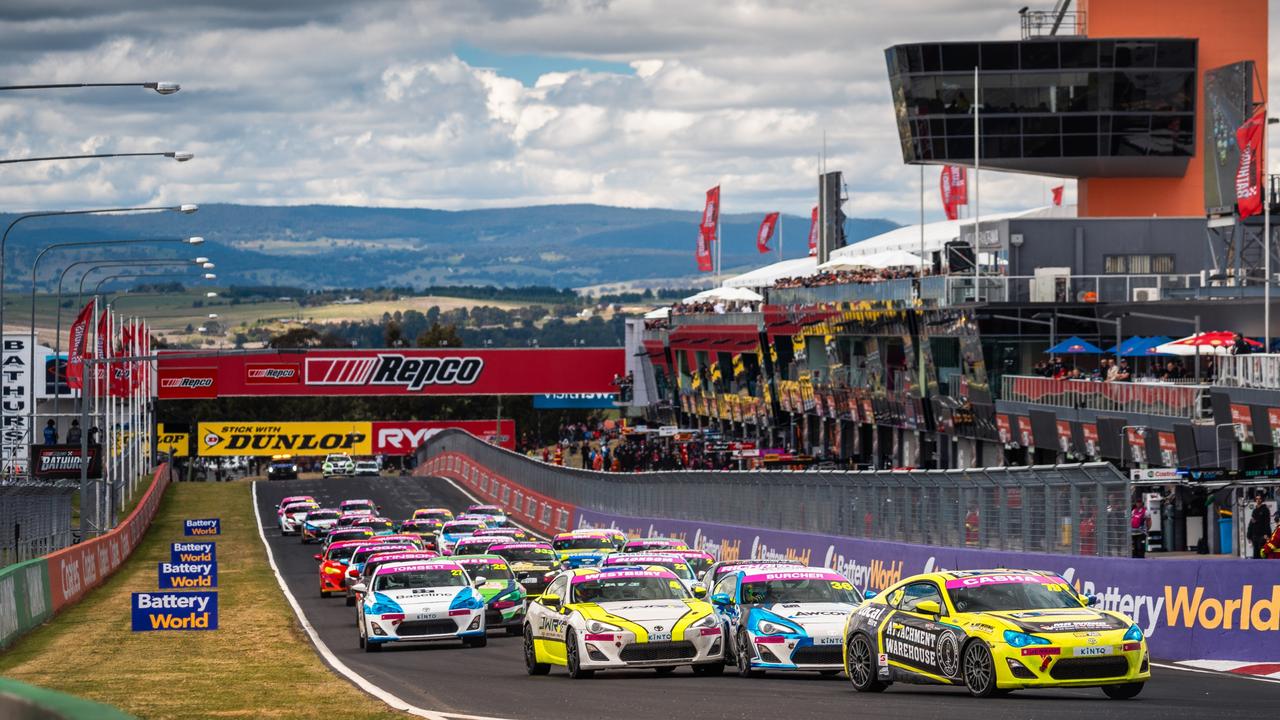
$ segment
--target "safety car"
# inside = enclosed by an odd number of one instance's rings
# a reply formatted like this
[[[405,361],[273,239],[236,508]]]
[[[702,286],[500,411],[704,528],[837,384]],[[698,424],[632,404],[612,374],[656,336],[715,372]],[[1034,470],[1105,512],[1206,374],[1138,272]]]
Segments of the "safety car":
[[[353,475],[358,477],[367,476],[378,477],[380,474],[380,467],[377,461],[369,460],[362,460],[354,463],[353,470]]]
[[[986,697],[1024,688],[1069,687],[1099,687],[1111,699],[1129,699],[1139,694],[1151,673],[1146,639],[1140,627],[1124,614],[1093,608],[1097,598],[1079,595],[1062,577],[1041,571],[1000,569],[927,573],[905,578],[869,600],[848,617],[844,630],[844,667],[857,691],[879,692],[895,681],[965,686],[973,696]]]
[[[530,599],[523,631],[526,668],[530,675],[546,674],[552,665],[565,666],[571,678],[588,678],[597,670],[620,668],[652,668],[664,674],[681,665],[691,665],[697,674],[720,674],[724,669],[722,631],[709,602],[693,597],[676,575],[661,567],[622,566],[607,568],[582,568],[560,572],[540,597]]]
[[[487,552],[505,558],[518,581],[530,596],[541,594],[549,581],[548,574],[552,574],[560,566],[555,552],[549,544],[540,542],[516,542],[491,545]]]
[[[752,566],[744,565],[722,575],[711,591],[711,601],[726,633],[729,658],[736,664],[740,676],[751,677],[767,670],[811,670],[834,675],[842,669],[843,622],[859,601],[852,583],[841,574],[825,568]]]
[[[305,516],[311,511],[320,508],[315,501],[302,501],[292,503],[283,507],[278,516],[279,527],[282,535],[289,535],[298,532]]]
[[[336,526],[339,514],[335,508],[317,508],[307,513],[304,517],[299,529],[300,543],[305,544],[310,542],[322,540],[327,533]]]
[[[285,480],[298,478],[299,468],[295,461],[290,456],[274,456],[267,468],[267,480]]]
[[[359,645],[369,653],[378,650],[386,643],[461,639],[466,647],[483,647],[487,642],[485,622],[485,602],[477,587],[488,580],[482,576],[470,577],[462,565],[443,559],[380,564],[367,583],[360,583],[354,589],[362,595],[357,614]]]
[[[486,603],[485,625],[487,629],[504,628],[508,635],[519,635],[522,631],[525,609],[526,592],[513,573],[507,560],[501,556],[490,554],[456,555],[451,559],[466,568],[471,577],[485,577],[484,584],[477,586]]]

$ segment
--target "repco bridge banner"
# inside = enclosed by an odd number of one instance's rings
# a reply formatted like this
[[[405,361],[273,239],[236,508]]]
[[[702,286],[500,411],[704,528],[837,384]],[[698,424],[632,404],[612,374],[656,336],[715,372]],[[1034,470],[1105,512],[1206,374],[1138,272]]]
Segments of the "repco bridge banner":
[[[625,373],[625,350],[619,348],[526,349],[392,349],[308,350],[291,353],[242,355],[229,354],[211,358],[167,357],[162,354],[158,366],[158,392],[160,400],[255,396],[325,396],[520,395],[616,392],[614,378]]]

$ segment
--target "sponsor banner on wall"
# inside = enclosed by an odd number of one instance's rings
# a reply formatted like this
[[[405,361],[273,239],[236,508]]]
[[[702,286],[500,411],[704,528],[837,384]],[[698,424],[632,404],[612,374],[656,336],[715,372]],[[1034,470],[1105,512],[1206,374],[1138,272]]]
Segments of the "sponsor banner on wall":
[[[463,430],[491,444],[495,444],[510,450],[515,450],[515,424],[513,419],[502,419],[501,421],[487,420],[421,421],[376,421],[371,423],[372,453],[382,455],[412,455],[425,440],[431,430],[454,428]]]
[[[542,394],[533,396],[533,409],[613,409],[617,400],[616,394],[610,393],[564,393],[562,394]]]
[[[197,441],[197,454],[201,456],[270,456],[278,454],[288,454],[296,456],[322,456],[331,453],[347,453],[353,455],[371,455],[370,422],[356,422],[297,422],[275,423],[203,422],[198,424]]]
[[[159,361],[159,396],[161,400],[245,396],[492,395],[527,395],[571,393],[614,393],[613,379],[625,372],[625,351],[620,348],[574,348],[570,349],[498,349],[310,350],[302,354],[258,355],[228,355],[212,358],[163,357]]]
[[[175,457],[187,457],[190,453],[190,434],[186,432],[170,432],[161,424],[157,428],[156,447],[159,452]]]
[[[1259,573],[1251,562],[1111,558],[947,548],[780,531],[712,523],[618,516],[576,507],[577,527],[614,527],[632,536],[678,537],[725,560],[751,558],[795,560],[840,571],[860,589],[881,590],[903,578],[923,572],[991,567],[1036,569],[1057,573],[1085,594],[1097,595],[1101,609],[1122,612],[1132,618],[1148,637],[1152,656],[1167,659],[1225,659],[1272,662],[1280,639],[1280,582],[1273,573]]]

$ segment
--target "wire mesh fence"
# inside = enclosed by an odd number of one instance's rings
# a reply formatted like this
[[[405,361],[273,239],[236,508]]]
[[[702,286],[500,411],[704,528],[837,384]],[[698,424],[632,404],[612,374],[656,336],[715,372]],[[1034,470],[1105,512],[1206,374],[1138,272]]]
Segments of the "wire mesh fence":
[[[72,488],[44,485],[2,485],[0,489],[0,567],[39,557],[72,544]]]
[[[1130,491],[1127,479],[1108,463],[957,470],[901,471],[688,471],[621,474],[589,471],[547,464],[491,445],[460,431],[444,431],[430,438],[418,451],[419,464],[446,452],[463,453],[514,482],[559,500],[601,512],[642,517],[659,517],[942,546],[1122,557],[1129,552],[1128,517]]]

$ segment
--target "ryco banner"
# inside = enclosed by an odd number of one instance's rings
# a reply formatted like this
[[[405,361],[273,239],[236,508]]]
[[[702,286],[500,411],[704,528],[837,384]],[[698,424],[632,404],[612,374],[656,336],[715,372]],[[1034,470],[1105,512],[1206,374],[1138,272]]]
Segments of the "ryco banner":
[[[425,440],[431,430],[454,428],[463,430],[491,444],[496,444],[510,450],[515,450],[515,422],[510,419],[504,419],[499,422],[494,420],[414,421],[376,421],[371,423],[372,453],[382,455],[412,455]]]
[[[199,422],[196,443],[198,456],[270,456],[278,454],[288,454],[298,456],[317,456],[340,452],[355,455],[370,455],[370,422],[301,422],[269,423]]]
[[[158,391],[161,400],[245,396],[494,395],[529,395],[549,393],[596,393],[616,391],[612,380],[626,371],[624,349],[577,348],[573,349],[479,349],[311,350],[300,353],[249,356],[230,354],[214,358],[160,357]]]

